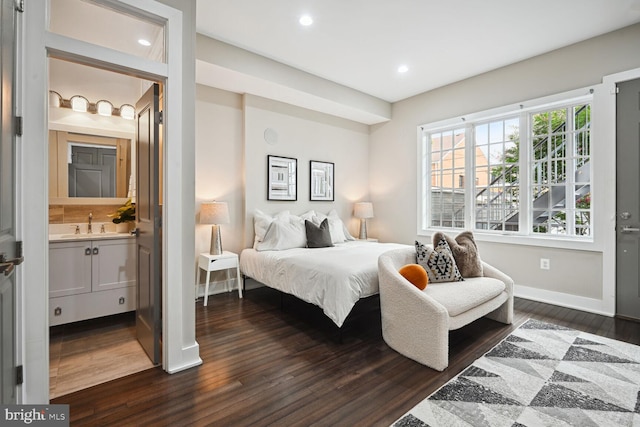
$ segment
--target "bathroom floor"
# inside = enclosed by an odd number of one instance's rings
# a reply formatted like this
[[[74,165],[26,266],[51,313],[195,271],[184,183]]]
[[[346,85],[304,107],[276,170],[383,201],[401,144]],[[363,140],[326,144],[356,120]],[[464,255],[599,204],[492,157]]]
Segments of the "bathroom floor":
[[[122,314],[57,326],[50,327],[50,399],[154,367],[136,339],[135,334],[135,311]]]

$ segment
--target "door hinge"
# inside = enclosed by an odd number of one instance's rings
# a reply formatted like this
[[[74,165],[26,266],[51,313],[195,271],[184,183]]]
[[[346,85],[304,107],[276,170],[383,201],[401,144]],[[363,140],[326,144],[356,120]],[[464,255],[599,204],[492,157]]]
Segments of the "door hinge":
[[[17,366],[16,367],[16,385],[20,385],[23,384],[23,366],[21,365]]]
[[[15,5],[15,10],[22,13],[23,11],[24,13],[24,0],[16,0]]]
[[[20,116],[16,116],[15,119],[15,132],[17,136],[22,136],[23,132],[23,118]]]
[[[23,255],[23,242],[21,241],[15,241],[15,258],[20,259],[20,263],[24,260]]]
[[[158,123],[159,124],[163,124],[163,112],[161,111],[157,113],[158,121],[157,119]]]

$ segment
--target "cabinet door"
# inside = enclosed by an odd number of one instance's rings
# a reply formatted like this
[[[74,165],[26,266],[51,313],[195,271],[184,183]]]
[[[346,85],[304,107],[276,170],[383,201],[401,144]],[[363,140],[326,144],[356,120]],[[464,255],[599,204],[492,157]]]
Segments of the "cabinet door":
[[[90,292],[91,290],[91,277],[92,267],[91,242],[87,241],[74,241],[76,242],[51,243],[49,250],[49,297],[57,297]]]
[[[93,281],[92,291],[97,291],[133,286],[135,282],[136,268],[135,245],[135,239],[116,239],[114,240],[107,240],[93,241],[92,256],[92,283]]]

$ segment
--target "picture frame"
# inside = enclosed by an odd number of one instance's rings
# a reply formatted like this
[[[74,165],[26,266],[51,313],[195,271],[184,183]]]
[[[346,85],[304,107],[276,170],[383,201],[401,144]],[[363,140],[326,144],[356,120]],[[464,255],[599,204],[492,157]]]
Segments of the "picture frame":
[[[297,201],[297,159],[287,157],[268,155],[267,158],[267,200],[292,201]]]
[[[310,163],[310,201],[334,201],[335,196],[334,177],[334,164],[335,163],[311,160]]]

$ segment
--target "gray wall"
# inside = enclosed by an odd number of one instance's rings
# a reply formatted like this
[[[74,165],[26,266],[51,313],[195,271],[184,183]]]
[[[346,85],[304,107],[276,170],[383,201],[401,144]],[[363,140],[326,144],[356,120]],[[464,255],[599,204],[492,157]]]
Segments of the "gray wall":
[[[417,126],[467,114],[599,84],[604,76],[640,67],[640,28],[639,24],[539,56],[395,103],[392,110],[392,120],[386,123],[372,126],[370,145],[371,194],[377,216],[370,224],[370,230],[383,241],[411,242],[416,239],[429,242],[430,236],[417,236]],[[540,291],[597,300],[603,298],[603,245],[594,245],[593,250],[580,250],[527,245],[523,242],[506,244],[495,238],[490,242],[479,242],[482,257],[510,274],[518,285]],[[594,162],[594,181],[598,182],[611,173],[612,164]],[[614,150],[614,140],[595,141],[598,150]],[[611,233],[610,228],[605,232],[605,215],[601,215],[595,233]],[[551,259],[551,269],[547,271],[539,269],[540,257]]]

